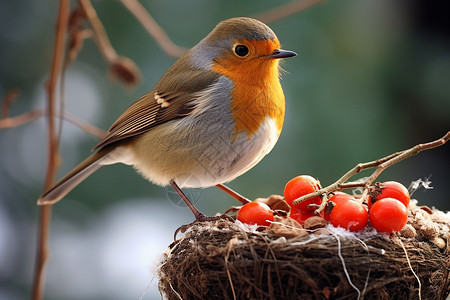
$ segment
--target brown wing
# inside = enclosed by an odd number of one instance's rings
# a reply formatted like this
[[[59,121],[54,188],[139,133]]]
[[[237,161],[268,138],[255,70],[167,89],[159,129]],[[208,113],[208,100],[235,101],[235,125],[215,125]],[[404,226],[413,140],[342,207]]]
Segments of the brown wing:
[[[122,113],[122,114],[113,124],[109,130],[108,135],[93,149],[100,149],[108,145],[146,132],[155,126],[177,118],[185,117],[190,114],[195,107],[192,100],[196,98],[198,92],[209,86],[217,80],[220,75],[214,72],[202,70],[192,70],[183,65],[183,58],[173,65],[156,85],[154,89],[140,98]],[[188,71],[178,71],[179,69]]]

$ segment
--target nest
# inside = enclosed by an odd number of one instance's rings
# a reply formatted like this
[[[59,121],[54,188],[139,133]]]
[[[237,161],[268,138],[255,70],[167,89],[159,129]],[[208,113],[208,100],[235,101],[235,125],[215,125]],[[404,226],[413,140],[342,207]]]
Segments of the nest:
[[[194,224],[187,230],[182,238],[171,244],[165,253],[159,272],[159,289],[166,299],[388,299],[445,299],[450,292],[450,234],[449,230],[450,218],[448,214],[418,207],[412,202],[408,223],[402,231],[392,235],[380,234],[371,228],[356,234],[328,225],[309,225],[314,229],[306,230],[289,218],[280,215],[270,227],[262,229],[222,219]]]

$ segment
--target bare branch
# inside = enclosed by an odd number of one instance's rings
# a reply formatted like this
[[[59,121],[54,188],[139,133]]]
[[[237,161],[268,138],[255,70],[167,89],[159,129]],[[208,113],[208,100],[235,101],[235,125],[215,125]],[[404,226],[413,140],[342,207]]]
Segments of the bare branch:
[[[117,53],[110,42],[103,25],[99,19],[97,14],[90,0],[79,0],[80,5],[84,11],[85,15],[91,26],[93,30],[94,37],[99,47],[100,52],[105,58],[110,63],[117,59],[119,55]]]
[[[64,112],[64,113],[61,117],[65,120],[77,126],[87,133],[91,135],[95,136],[101,139],[105,137],[107,133],[108,132],[95,126],[77,117],[66,112]]]
[[[0,120],[0,129],[7,129],[17,127],[30,122],[34,121],[43,116],[47,113],[42,109],[37,109],[14,117],[5,118]],[[95,126],[77,117],[66,112],[58,113],[58,117],[63,119],[75,125],[87,133],[93,136],[97,137],[101,139],[105,137],[108,132]]]
[[[56,131],[54,117],[56,113],[56,103],[55,99],[56,87],[62,67],[70,9],[70,0],[59,0],[58,18],[55,37],[53,58],[49,80],[47,84],[48,102],[47,106],[48,122],[48,131],[49,135],[48,142],[48,162],[44,188],[48,190],[56,179],[56,173],[59,163],[58,141]],[[36,264],[32,292],[32,299],[37,300],[42,299],[43,295],[44,281],[44,271],[49,252],[48,245],[50,230],[52,205],[45,205],[40,207],[40,218],[38,242],[36,257]]]
[[[20,126],[29,122],[35,121],[39,118],[44,115],[44,111],[41,109],[37,109],[14,117],[11,117],[0,119],[0,129],[6,129]]]
[[[147,31],[155,40],[168,55],[174,57],[181,57],[188,49],[179,46],[172,42],[168,36],[162,28],[158,24],[155,20],[145,8],[141,3],[136,0],[119,0],[138,20],[143,26]]]
[[[135,85],[140,81],[141,75],[140,70],[132,60],[126,57],[119,56],[113,47],[99,18],[90,0],[79,0],[82,8],[83,9],[87,19],[91,25],[94,37],[101,53],[110,65],[110,69],[109,73],[115,78],[128,85]]]
[[[263,13],[254,16],[254,18],[266,23],[274,22],[292,15],[296,14],[324,1],[325,0],[295,0]]]

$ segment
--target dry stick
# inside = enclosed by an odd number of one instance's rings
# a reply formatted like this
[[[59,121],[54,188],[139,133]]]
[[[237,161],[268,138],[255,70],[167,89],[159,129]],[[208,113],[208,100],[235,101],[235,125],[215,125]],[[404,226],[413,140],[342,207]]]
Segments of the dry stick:
[[[317,212],[320,212],[324,210],[327,204],[328,197],[326,193],[321,195],[321,203],[317,209],[316,208]]]
[[[44,111],[41,109],[37,109],[14,117],[11,117],[0,119],[0,129],[6,129],[10,128],[17,127],[26,123],[31,122],[39,118],[44,115]]]
[[[168,55],[174,57],[180,57],[186,53],[187,49],[179,46],[172,42],[164,30],[158,24],[155,20],[145,8],[141,3],[136,0],[119,0],[136,18],[143,26],[147,31],[155,40]]]
[[[450,139],[450,130],[446,135],[439,139],[431,142],[417,145],[409,149],[392,154],[380,159],[370,162],[357,164],[355,167],[350,170],[334,183],[317,191],[301,197],[293,201],[293,204],[296,205],[310,198],[324,194],[327,195],[332,192],[346,188],[363,187],[363,194],[359,200],[363,202],[368,195],[368,188],[385,169],[407,158],[415,155],[423,151],[433,149],[443,145]],[[346,183],[346,181],[363,170],[369,169],[371,168],[376,168],[376,170],[367,178],[360,182],[356,182]],[[316,209],[316,213],[319,213],[325,206],[321,204],[320,208]],[[322,200],[322,204],[326,200],[326,196]]]
[[[54,117],[56,112],[55,103],[55,92],[58,79],[61,69],[66,39],[67,28],[70,10],[70,0],[60,0],[59,5],[53,57],[50,76],[49,80],[46,86],[48,95],[47,115],[49,139],[48,142],[48,163],[44,189],[48,189],[54,183],[59,162],[59,155],[57,147],[57,140]],[[34,277],[32,293],[32,299],[37,300],[41,299],[43,295],[44,270],[48,257],[48,245],[52,205],[45,205],[40,207],[40,218],[38,244],[36,256],[36,267]]]
[[[34,121],[47,113],[42,109],[38,109],[13,117],[6,118],[4,119],[0,119],[0,129],[7,129],[17,127],[26,123]],[[73,124],[81,129],[87,133],[98,138],[102,139],[107,135],[107,131],[103,130],[77,117],[66,112],[58,112],[58,117],[63,119]]]
[[[0,129],[5,129],[15,127],[17,127],[21,125],[35,120],[42,116],[44,113],[42,109],[37,109],[23,114],[15,117],[9,117],[9,113],[10,107],[12,103],[19,94],[19,89],[12,89],[7,93],[2,101],[1,108]]]
[[[273,22],[287,17],[305,10],[319,3],[324,2],[324,0],[295,0],[263,13],[254,16],[254,18],[259,20],[265,23]]]
[[[95,126],[77,117],[66,112],[63,112],[63,114],[59,116],[61,117],[65,120],[77,126],[87,133],[91,135],[99,138],[102,139],[107,136],[107,131],[106,131]]]
[[[119,56],[113,47],[109,40],[104,27],[100,21],[96,12],[90,1],[91,0],[79,0],[81,6],[84,11],[87,18],[92,27],[95,39],[99,47],[101,53],[109,63],[114,62]]]
[[[84,11],[79,2],[78,4],[70,13],[68,22],[67,35],[67,52],[65,56],[61,73],[60,89],[60,96],[59,111],[58,115],[60,115],[57,135],[58,141],[58,147],[60,146],[64,122],[64,118],[60,117],[64,114],[65,108],[65,86],[66,72],[69,66],[76,58],[79,52],[82,48],[84,39],[89,38],[92,34],[92,30],[86,30],[82,31],[83,23],[86,16]]]

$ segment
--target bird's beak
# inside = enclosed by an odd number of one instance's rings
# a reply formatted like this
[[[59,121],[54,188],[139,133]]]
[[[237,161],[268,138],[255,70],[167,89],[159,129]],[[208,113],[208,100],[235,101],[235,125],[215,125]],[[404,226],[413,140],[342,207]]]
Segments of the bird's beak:
[[[273,58],[277,58],[275,59],[281,58],[285,58],[292,57],[297,55],[298,54],[292,51],[285,50],[279,49],[275,49],[273,53],[267,57]]]

